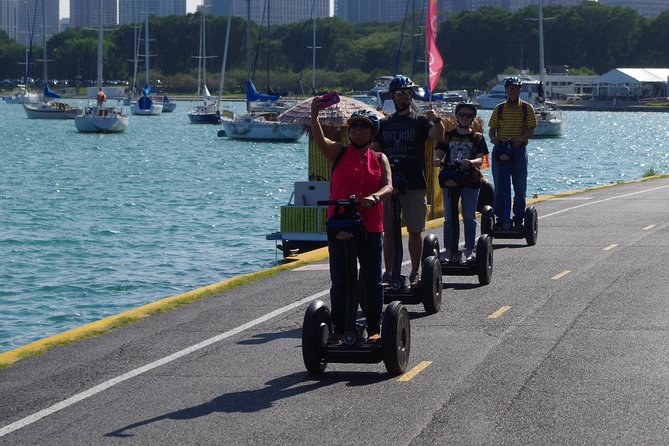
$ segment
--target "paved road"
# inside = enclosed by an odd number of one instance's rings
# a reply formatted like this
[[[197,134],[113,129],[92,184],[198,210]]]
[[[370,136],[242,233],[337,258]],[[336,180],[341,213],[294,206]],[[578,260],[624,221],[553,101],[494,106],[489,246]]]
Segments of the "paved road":
[[[665,258],[669,252],[669,177],[596,190],[536,204],[540,216],[538,245],[528,248],[523,241],[495,241],[493,283],[481,288],[473,277],[445,277],[444,303],[439,313],[426,317],[421,306],[411,306],[412,349],[409,367],[422,369],[406,381],[388,377],[382,363],[369,365],[330,364],[323,378],[313,379],[305,372],[301,357],[301,322],[308,301],[319,295],[327,300],[328,274],[322,263],[282,272],[100,336],[54,349],[41,356],[25,359],[0,371],[0,445],[140,444],[311,445],[321,444],[456,445],[652,445],[669,444],[669,271]]]

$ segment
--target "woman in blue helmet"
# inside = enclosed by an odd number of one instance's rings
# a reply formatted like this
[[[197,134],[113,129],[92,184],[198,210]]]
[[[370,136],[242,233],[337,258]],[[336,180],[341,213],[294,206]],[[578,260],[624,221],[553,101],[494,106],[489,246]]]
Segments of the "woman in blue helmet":
[[[475,245],[476,227],[475,213],[477,205],[479,188],[484,180],[481,167],[488,150],[484,136],[480,132],[473,132],[472,125],[477,113],[476,107],[471,102],[461,102],[456,106],[455,113],[457,124],[457,128],[445,133],[443,140],[437,144],[432,165],[451,172],[458,178],[457,184],[455,180],[443,190],[444,208],[444,245],[446,249],[446,258],[449,263],[459,264],[461,260],[460,251],[450,252],[452,231],[459,235],[459,228],[451,220],[451,208],[452,204],[449,193],[455,193],[461,197],[465,244],[464,249],[465,263],[473,263],[475,259],[474,249]]]
[[[383,222],[383,204],[381,200],[392,193],[391,169],[386,155],[372,151],[370,144],[379,127],[379,120],[374,112],[362,109],[354,112],[347,120],[349,128],[349,144],[345,145],[325,137],[317,115],[324,107],[324,100],[317,96],[311,103],[311,129],[314,142],[332,166],[330,194],[330,200],[346,199],[353,195],[359,200],[359,211],[366,231],[365,240],[356,240],[356,249],[360,268],[359,275],[365,289],[366,299],[366,313],[368,342],[380,341],[380,328],[383,302],[382,273],[381,269]],[[341,242],[336,241],[328,243],[331,281],[330,297],[332,306],[333,342],[338,342],[344,327],[345,315],[346,289],[345,252]],[[329,217],[333,209],[329,209]]]

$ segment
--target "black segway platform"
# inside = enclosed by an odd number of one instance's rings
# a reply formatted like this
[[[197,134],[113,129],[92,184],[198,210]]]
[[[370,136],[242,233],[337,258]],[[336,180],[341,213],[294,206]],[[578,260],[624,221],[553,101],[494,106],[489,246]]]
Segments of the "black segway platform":
[[[538,237],[538,214],[533,205],[526,208],[523,217],[523,222],[521,226],[512,226],[504,227],[500,224],[496,224],[497,220],[492,206],[485,206],[481,215],[481,232],[494,238],[505,239],[525,239],[528,246],[532,246],[536,245]]]
[[[318,205],[335,205],[335,214],[340,206],[346,211],[336,218],[328,220],[328,232],[337,234],[332,236],[345,245],[347,287],[345,325],[341,340],[333,336],[333,329],[330,309],[322,300],[312,300],[305,313],[302,334],[302,353],[305,366],[309,374],[318,375],[324,372],[329,362],[338,363],[377,363],[383,361],[389,374],[396,375],[403,374],[407,367],[410,351],[410,321],[407,309],[399,301],[391,302],[384,311],[381,327],[381,340],[377,342],[367,342],[366,327],[355,324],[358,305],[357,286],[357,265],[355,247],[355,238],[359,234],[356,227],[360,225],[360,220],[355,211],[357,200],[353,197],[348,200],[330,201],[319,201]],[[350,226],[346,216],[350,216]]]

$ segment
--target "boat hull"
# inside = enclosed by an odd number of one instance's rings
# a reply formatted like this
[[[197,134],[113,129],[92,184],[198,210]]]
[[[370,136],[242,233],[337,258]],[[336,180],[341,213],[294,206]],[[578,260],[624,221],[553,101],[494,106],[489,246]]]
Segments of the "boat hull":
[[[299,124],[289,124],[272,121],[257,120],[251,119],[244,119],[240,120],[224,120],[222,124],[228,137],[233,139],[244,140],[283,141],[295,141],[301,138],[305,131],[304,126]]]
[[[221,120],[220,115],[216,113],[208,113],[188,112],[189,121],[193,124],[220,124]]]
[[[553,137],[561,137],[563,133],[563,128],[561,119],[554,121],[538,121],[537,126],[535,129],[533,137],[544,137],[548,138]]]
[[[144,109],[140,108],[139,103],[135,103],[130,106],[130,108],[132,115],[147,116],[157,116],[161,114],[164,110],[163,105],[154,103],[150,108]]]
[[[120,113],[115,109],[105,109],[99,110],[94,108],[92,109],[87,109],[86,112],[75,117],[75,125],[79,133],[120,133],[125,131],[128,127],[129,121],[128,116]]]
[[[163,113],[172,112],[176,109],[177,104],[174,102],[170,102],[168,103],[163,103]]]
[[[26,114],[29,119],[43,119],[56,120],[73,119],[82,112],[79,107],[72,107],[62,103],[24,103],[23,107]]]

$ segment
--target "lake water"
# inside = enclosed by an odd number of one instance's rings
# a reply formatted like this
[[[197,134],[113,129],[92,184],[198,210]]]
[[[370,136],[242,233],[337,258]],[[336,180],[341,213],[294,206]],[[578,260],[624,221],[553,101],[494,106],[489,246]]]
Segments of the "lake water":
[[[0,103],[1,164],[0,175],[0,352],[143,304],[242,274],[270,267],[282,256],[264,236],[279,229],[279,207],[289,201],[293,182],[307,179],[307,137],[295,143],[249,143],[217,137],[219,126],[191,125],[186,115],[188,103],[180,101],[175,112],[155,117],[130,116],[130,127],[124,134],[90,135],[76,133],[73,121],[28,120],[20,106]],[[651,167],[657,172],[669,172],[669,115],[665,113],[589,112],[565,112],[565,138],[530,141],[528,195],[565,191],[642,177]],[[491,111],[481,111],[486,123]],[[244,104],[230,103],[230,107],[240,109]]]

